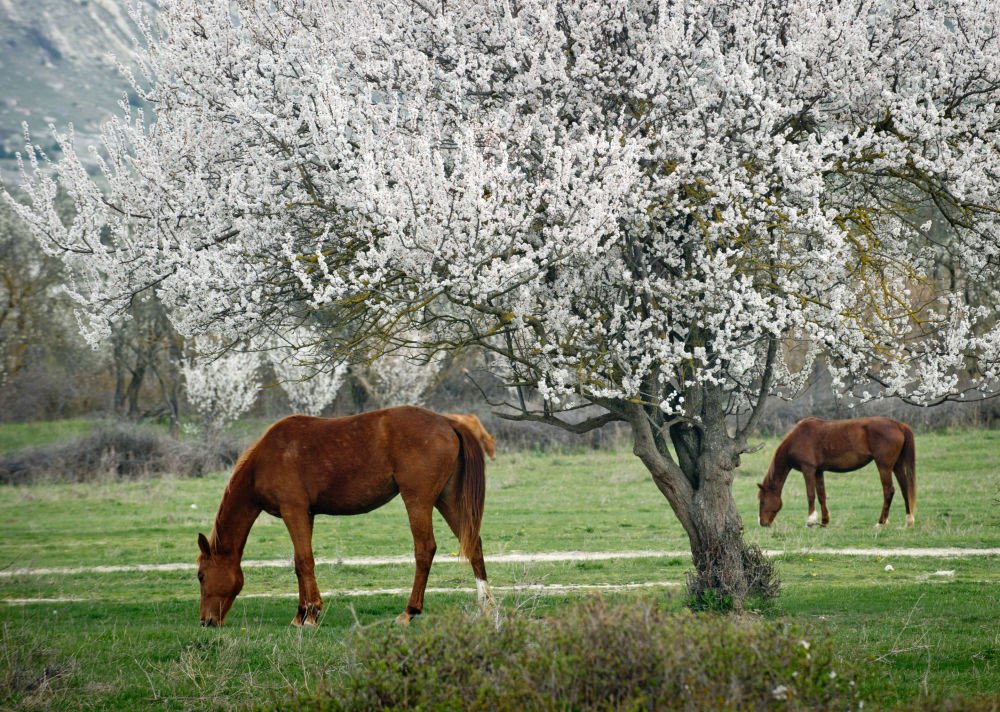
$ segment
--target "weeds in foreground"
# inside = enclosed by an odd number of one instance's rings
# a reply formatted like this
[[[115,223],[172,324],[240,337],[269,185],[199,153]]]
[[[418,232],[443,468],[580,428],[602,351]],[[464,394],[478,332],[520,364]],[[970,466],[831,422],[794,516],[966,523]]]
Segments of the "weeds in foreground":
[[[23,709],[43,709],[55,706],[54,701],[80,667],[74,658],[60,658],[52,650],[37,646],[26,636],[13,630],[8,624],[4,624],[0,649],[0,702],[11,702]]]
[[[329,680],[319,691],[278,707],[326,710],[431,709],[498,710],[582,710],[647,708],[654,701],[657,708],[684,710],[765,710],[779,705],[785,709],[856,709],[861,701],[852,670],[835,661],[831,644],[797,627],[745,617],[727,617],[665,612],[652,598],[613,606],[596,597],[542,619],[509,615],[500,629],[470,615],[427,620],[410,630],[388,627],[369,629],[350,642],[355,655],[352,669]]]

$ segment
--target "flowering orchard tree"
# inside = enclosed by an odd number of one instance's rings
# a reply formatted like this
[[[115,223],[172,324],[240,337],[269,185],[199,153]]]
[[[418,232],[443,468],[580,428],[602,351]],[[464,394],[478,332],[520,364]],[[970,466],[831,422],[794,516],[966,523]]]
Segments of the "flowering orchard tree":
[[[258,376],[261,361],[259,353],[253,352],[230,351],[211,355],[218,349],[214,340],[202,337],[194,339],[190,355],[181,365],[181,371],[184,378],[188,398],[212,434],[225,425],[235,420],[251,408],[257,399],[260,387]]]
[[[71,134],[58,136],[65,156],[51,169],[29,144],[21,212],[47,246],[74,270],[74,290],[96,339],[136,293],[155,289],[181,331],[244,338],[308,325],[325,333],[331,354],[389,350],[417,330],[426,349],[481,346],[517,390],[516,415],[583,431],[617,419],[630,425],[636,452],[690,537],[699,585],[740,601],[758,585],[731,491],[734,470],[768,395],[795,388],[819,356],[830,359],[838,385],[875,382],[882,393],[925,403],[959,396],[968,385],[993,390],[1000,374],[1000,329],[997,325],[1000,185],[1000,24],[993,0],[739,0],[431,2],[426,0],[168,0],[154,25],[139,17],[145,44],[134,86],[155,110],[155,121],[129,106],[105,129],[100,189],[74,152]],[[940,259],[987,285],[982,303],[934,279]],[[60,184],[76,201],[77,218],[65,226],[51,208]]]
[[[377,355],[368,371],[368,376],[365,380],[365,385],[377,402],[385,406],[394,406],[408,404],[423,405],[425,398],[437,380],[444,364],[444,354],[440,352],[432,352],[420,333],[397,334],[397,340],[406,342],[405,346],[399,346],[391,351]]]
[[[329,404],[333,402],[347,374],[347,364],[342,361],[331,362],[322,351],[321,346],[324,341],[324,335],[307,328],[301,327],[282,334],[273,336],[265,346],[268,360],[281,388],[285,393],[292,408],[302,413],[319,416]]]

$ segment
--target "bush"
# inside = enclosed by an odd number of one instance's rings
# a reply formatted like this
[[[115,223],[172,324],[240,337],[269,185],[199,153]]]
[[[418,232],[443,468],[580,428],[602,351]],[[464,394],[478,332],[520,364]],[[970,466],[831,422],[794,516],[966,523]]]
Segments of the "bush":
[[[653,601],[643,600],[609,606],[600,599],[592,599],[544,619],[509,617],[498,631],[487,619],[464,617],[418,619],[414,630],[396,627],[358,632],[354,641],[355,660],[340,678],[327,682],[318,694],[293,701],[292,708],[322,710],[380,710],[384,709],[543,710],[664,709],[678,710],[853,709],[860,703],[851,672],[834,659],[831,645],[785,624],[741,617],[662,612]]]
[[[168,473],[183,476],[201,476],[209,472],[231,468],[243,449],[235,441],[203,442],[184,442],[175,440],[153,429],[126,424],[112,423],[100,426],[91,434],[69,441],[32,448],[0,457],[0,484],[24,484],[41,480],[50,481],[83,482],[106,478],[134,479]]]

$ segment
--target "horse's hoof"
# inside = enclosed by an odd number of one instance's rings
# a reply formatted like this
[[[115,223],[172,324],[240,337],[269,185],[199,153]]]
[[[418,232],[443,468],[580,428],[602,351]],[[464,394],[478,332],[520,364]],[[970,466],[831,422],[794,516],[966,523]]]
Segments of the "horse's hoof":
[[[396,624],[404,626],[409,626],[412,616],[407,612],[403,612],[397,616],[395,620]]]

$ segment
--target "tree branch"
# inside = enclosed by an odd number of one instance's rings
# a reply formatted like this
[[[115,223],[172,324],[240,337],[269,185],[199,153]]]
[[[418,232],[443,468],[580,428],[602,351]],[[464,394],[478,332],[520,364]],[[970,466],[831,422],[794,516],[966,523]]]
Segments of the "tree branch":
[[[758,397],[747,423],[736,434],[736,440],[743,441],[755,429],[762,415],[773,380],[773,373],[778,351],[778,339],[770,336]]]
[[[521,422],[539,422],[555,426],[567,431],[578,434],[583,434],[604,426],[613,422],[623,422],[627,419],[616,413],[608,412],[601,415],[592,417],[578,423],[568,422],[550,414],[542,414],[529,412],[513,413],[503,413],[497,412],[497,417],[507,420]]]

